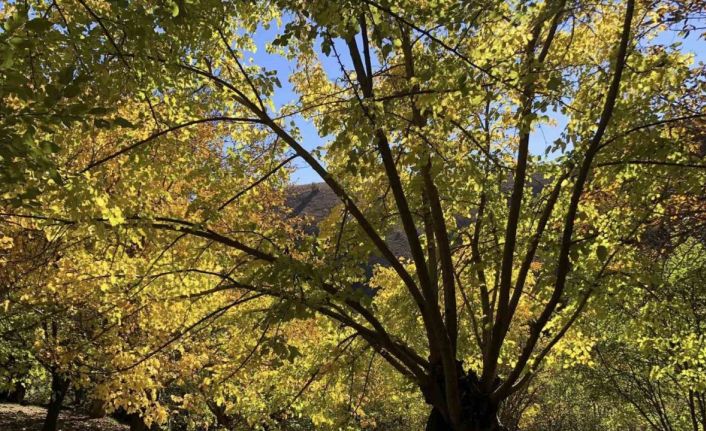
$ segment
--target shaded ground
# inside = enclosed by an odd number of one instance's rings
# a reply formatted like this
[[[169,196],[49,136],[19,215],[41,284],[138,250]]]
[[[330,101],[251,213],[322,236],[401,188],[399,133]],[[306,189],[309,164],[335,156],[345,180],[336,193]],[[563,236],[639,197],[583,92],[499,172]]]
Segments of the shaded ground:
[[[43,422],[46,412],[46,408],[35,406],[24,406],[16,404],[0,404],[0,430],[5,431],[37,431],[41,430]],[[63,431],[127,431],[128,427],[117,423],[110,418],[92,419],[82,414],[70,411],[62,411],[59,420],[58,430]]]

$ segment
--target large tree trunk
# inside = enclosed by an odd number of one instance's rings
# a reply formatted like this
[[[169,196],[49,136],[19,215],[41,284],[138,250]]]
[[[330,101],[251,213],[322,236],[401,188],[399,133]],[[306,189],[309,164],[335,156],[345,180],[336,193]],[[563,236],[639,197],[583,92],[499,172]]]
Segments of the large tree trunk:
[[[431,411],[426,423],[425,431],[454,431],[452,427],[448,425],[443,416],[438,408],[432,407]]]
[[[498,420],[496,413],[481,409],[477,410],[464,410],[465,415],[462,419],[462,424],[460,428],[454,428],[448,424],[438,408],[433,407],[427,420],[425,431],[505,431],[505,429]]]
[[[461,369],[461,379],[459,383],[459,388],[461,392],[461,408],[462,412],[461,423],[456,429],[447,421],[438,405],[433,407],[427,420],[426,431],[505,431],[506,429],[501,424],[498,417],[498,404],[492,401],[489,396],[481,391],[477,376],[473,372],[465,373]],[[441,378],[437,378],[440,389],[438,393],[443,393],[443,384]]]
[[[60,373],[55,370],[52,370],[51,393],[51,397],[48,405],[47,412],[42,431],[56,431],[57,427],[58,419],[62,404],[69,386],[69,381],[63,377]]]

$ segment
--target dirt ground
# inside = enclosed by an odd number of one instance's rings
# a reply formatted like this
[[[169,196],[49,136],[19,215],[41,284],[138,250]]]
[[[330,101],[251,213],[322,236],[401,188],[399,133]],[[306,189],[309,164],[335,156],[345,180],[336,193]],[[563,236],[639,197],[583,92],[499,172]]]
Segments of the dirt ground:
[[[46,411],[43,407],[33,406],[24,406],[16,404],[0,404],[0,431],[37,431],[41,430]],[[58,431],[127,431],[128,427],[117,423],[110,418],[92,419],[84,415],[70,411],[62,411],[59,420]]]

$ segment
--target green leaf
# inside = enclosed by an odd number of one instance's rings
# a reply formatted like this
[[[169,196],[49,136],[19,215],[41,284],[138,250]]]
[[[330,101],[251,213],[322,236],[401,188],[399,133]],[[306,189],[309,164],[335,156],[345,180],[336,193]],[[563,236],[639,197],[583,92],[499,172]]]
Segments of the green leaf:
[[[58,81],[63,85],[68,85],[73,79],[74,69],[73,65],[71,65],[61,70],[63,71],[59,73]]]
[[[599,259],[599,260],[604,261],[607,259],[608,255],[608,251],[606,247],[602,245],[599,245],[596,250],[597,255]]]
[[[129,128],[133,128],[135,127],[131,122],[126,119],[121,117],[116,117],[118,118],[113,119],[113,123],[121,127]]]
[[[43,32],[51,28],[52,24],[48,19],[39,17],[41,18],[34,18],[25,25],[32,31],[38,33]]]
[[[14,63],[14,50],[10,49],[5,49],[5,50],[2,54],[0,62],[0,70],[9,69]]]
[[[93,107],[95,108],[91,108],[88,112],[89,114],[99,116],[107,114],[110,110],[108,108],[102,107]]]
[[[100,118],[96,118],[98,119],[94,119],[94,123],[95,127],[99,128],[106,129],[110,128],[110,122]]]
[[[80,86],[73,84],[65,87],[63,91],[63,96],[67,98],[71,98],[75,97],[79,95],[81,90]]]
[[[58,145],[52,141],[42,141],[40,145],[45,153],[57,153],[60,149]]]
[[[4,27],[8,32],[12,31],[21,25],[22,25],[22,23],[26,21],[26,17],[24,15],[18,14],[11,17],[5,22]]]
[[[332,48],[332,44],[330,39],[326,38],[328,39],[324,39],[321,45],[321,49],[323,53],[327,56],[330,56]]]

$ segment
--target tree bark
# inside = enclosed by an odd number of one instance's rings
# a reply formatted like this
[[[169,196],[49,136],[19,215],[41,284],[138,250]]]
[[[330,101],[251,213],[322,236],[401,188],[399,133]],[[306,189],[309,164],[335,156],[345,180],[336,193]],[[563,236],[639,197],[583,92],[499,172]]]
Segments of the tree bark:
[[[425,431],[507,431],[500,422],[498,415],[499,405],[491,399],[490,394],[484,392],[476,374],[472,372],[465,373],[460,370],[461,377],[458,384],[461,394],[461,415],[459,424],[455,427],[447,421],[442,411],[445,406],[434,405],[427,420]],[[438,385],[442,384],[443,380],[437,377]],[[440,389],[439,394],[444,392]],[[428,402],[432,398],[428,397]],[[500,383],[496,382],[496,386]]]
[[[499,422],[497,416],[497,412],[480,409],[476,410],[467,410],[465,405],[461,405],[464,410],[464,414],[461,419],[461,424],[460,428],[455,428],[446,422],[446,421],[438,408],[433,407],[427,420],[425,431],[507,431]]]
[[[59,415],[65,396],[69,386],[69,381],[65,378],[56,370],[52,370],[51,373],[52,378],[51,385],[51,397],[48,405],[47,412],[42,431],[56,431]]]
[[[425,431],[454,431],[446,421],[438,408],[433,407],[427,420]]]

